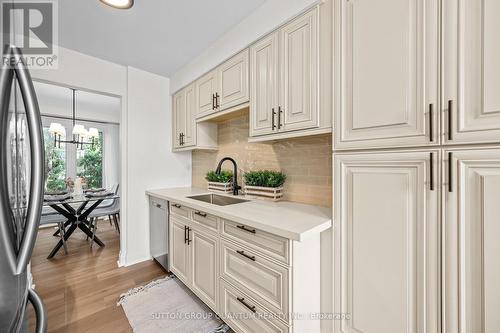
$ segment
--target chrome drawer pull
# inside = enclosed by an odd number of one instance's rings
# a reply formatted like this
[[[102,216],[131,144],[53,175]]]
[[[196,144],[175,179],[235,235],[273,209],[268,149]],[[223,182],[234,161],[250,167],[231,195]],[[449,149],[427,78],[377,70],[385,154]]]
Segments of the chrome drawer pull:
[[[196,211],[195,214],[200,216],[203,217],[207,217],[207,214],[205,213],[199,212],[201,211]]]
[[[236,252],[241,255],[253,261],[257,261],[256,260],[255,256],[251,256],[244,253],[246,252],[239,250],[236,251]]]
[[[237,300],[241,303],[251,311],[254,313],[256,313],[255,306],[251,306],[243,300],[245,299],[243,298],[237,297]]]

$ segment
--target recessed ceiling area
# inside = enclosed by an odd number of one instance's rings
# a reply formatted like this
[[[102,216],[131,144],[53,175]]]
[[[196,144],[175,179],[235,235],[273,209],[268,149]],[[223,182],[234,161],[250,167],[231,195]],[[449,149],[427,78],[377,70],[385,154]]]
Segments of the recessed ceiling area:
[[[216,40],[265,2],[265,0],[136,0],[134,6],[127,10],[115,9],[104,4],[99,0],[71,1],[58,1],[59,11],[59,44],[64,47],[122,65],[127,65],[168,77],[207,48]]]
[[[79,90],[76,91],[76,117],[79,119],[103,122],[112,122],[119,123],[121,114],[121,98]],[[72,92],[69,88],[41,82],[34,82],[34,87],[36,92],[41,114],[45,116],[53,116],[70,118],[72,115]]]

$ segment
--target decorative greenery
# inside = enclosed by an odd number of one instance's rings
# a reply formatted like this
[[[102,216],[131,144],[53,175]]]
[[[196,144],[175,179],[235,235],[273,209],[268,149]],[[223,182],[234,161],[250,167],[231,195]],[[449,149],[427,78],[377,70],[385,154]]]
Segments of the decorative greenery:
[[[245,185],[254,186],[269,187],[274,188],[279,187],[283,185],[286,179],[286,175],[282,172],[267,170],[262,170],[258,171],[251,171],[244,174]]]
[[[103,169],[102,165],[103,155],[102,153],[103,139],[102,133],[99,133],[99,138],[95,142],[93,146],[88,145],[83,148],[85,149],[77,153],[80,154],[78,161],[78,166],[77,175],[86,179],[88,188],[98,188],[102,187],[102,173]]]
[[[211,170],[212,171],[207,172],[205,179],[210,182],[214,182],[225,183],[231,182],[233,177],[233,172],[231,171],[222,170],[218,176],[215,171]]]

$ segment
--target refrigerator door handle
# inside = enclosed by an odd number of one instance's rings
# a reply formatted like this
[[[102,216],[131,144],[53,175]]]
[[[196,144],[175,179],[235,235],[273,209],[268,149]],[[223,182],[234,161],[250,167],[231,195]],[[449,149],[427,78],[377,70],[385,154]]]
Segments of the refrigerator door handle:
[[[9,223],[14,217],[10,205],[8,194],[8,186],[7,169],[8,171],[7,153],[3,153],[3,149],[7,149],[7,136],[9,131],[8,116],[11,91],[14,75],[14,71],[2,60],[0,75],[0,152],[2,152],[0,155],[0,193],[7,194],[0,197],[0,241],[3,245],[3,249],[9,262],[12,273],[16,273],[17,269],[17,259],[15,243],[13,236],[15,231]],[[10,56],[11,52],[11,47],[6,45],[4,52],[4,56]]]
[[[17,258],[16,273],[19,274],[24,271],[30,260],[37,236],[43,202],[44,188],[44,152],[43,133],[39,107],[33,83],[29,72],[22,60],[22,53],[18,47],[12,47],[12,55],[15,60],[14,70],[18,79],[22,97],[26,112],[30,142],[31,164],[30,175],[31,173],[30,196],[27,211],[25,227]]]
[[[36,333],[47,333],[47,325],[48,319],[47,312],[45,308],[44,304],[41,298],[33,289],[29,288],[28,293],[28,301],[32,304],[35,311],[36,317]]]
[[[40,216],[43,203],[44,171],[44,154],[43,135],[39,107],[34,88],[28,69],[24,66],[22,53],[19,48],[10,45],[3,54],[11,58],[9,63],[12,67],[3,67],[0,75],[1,111],[0,118],[3,127],[2,131],[7,128],[6,120],[8,111],[11,87],[15,73],[18,80],[23,102],[25,107],[30,141],[31,165],[30,177],[31,181],[29,202],[27,208],[26,220],[21,242],[16,257],[13,239],[8,235],[12,233],[8,228],[6,221],[10,220],[9,215],[10,207],[5,197],[1,200],[0,209],[2,214],[1,218],[7,218],[0,225],[0,232],[5,240],[11,238],[5,245],[8,257],[13,269],[13,273],[17,275],[22,274],[30,260],[38,231]],[[2,171],[0,182],[2,192],[7,189],[6,172]],[[7,159],[3,156],[0,161],[0,166],[3,170],[7,170]],[[8,130],[0,140],[4,150],[6,146],[5,142]]]

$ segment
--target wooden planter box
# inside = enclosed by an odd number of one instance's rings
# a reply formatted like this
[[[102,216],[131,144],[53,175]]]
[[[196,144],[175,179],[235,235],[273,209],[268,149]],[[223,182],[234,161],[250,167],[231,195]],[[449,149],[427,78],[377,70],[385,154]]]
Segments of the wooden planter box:
[[[272,188],[268,187],[251,186],[245,185],[245,194],[247,197],[268,200],[275,201],[279,201],[282,199],[283,195],[283,187]]]
[[[232,193],[233,191],[233,186],[232,182],[225,183],[215,182],[208,182],[208,190],[213,191],[224,193]]]

